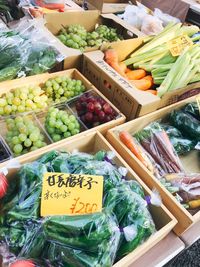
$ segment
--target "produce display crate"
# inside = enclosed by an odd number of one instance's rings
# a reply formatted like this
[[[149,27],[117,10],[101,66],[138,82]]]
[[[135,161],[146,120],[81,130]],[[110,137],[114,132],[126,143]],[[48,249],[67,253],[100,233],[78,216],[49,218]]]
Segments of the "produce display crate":
[[[122,166],[127,168],[128,172],[127,177],[130,179],[134,179],[140,183],[144,190],[146,195],[150,195],[152,193],[149,189],[140,179],[136,174],[106,140],[99,132],[94,132],[92,133],[88,133],[71,140],[65,140],[65,142],[54,144],[47,147],[43,148],[39,151],[36,151],[31,154],[26,155],[19,158],[19,163],[23,164],[34,161],[39,157],[45,153],[50,151],[54,149],[59,150],[65,150],[69,152],[74,151],[72,150],[77,149],[81,152],[92,153],[98,152],[100,150],[108,151],[112,151],[116,154],[114,161],[118,166]],[[177,222],[173,215],[169,212],[165,206],[157,207],[150,204],[149,208],[157,228],[157,232],[148,239],[148,240],[138,247],[131,253],[113,265],[116,267],[127,267],[136,260],[149,250],[167,235],[175,225]],[[13,175],[17,171],[9,169],[8,180],[10,175]],[[5,164],[2,164],[1,167],[5,166]]]
[[[128,80],[124,78],[119,74],[110,66],[104,61],[104,53],[101,51],[95,51],[93,52],[89,52],[84,54],[84,68],[83,73],[94,85],[98,87],[101,91],[126,117],[129,120],[140,117],[181,100],[189,97],[200,92],[200,82],[194,83],[189,85],[185,87],[174,91],[168,92],[161,98],[152,94],[144,92],[135,88]],[[111,45],[102,47],[102,49],[109,47],[114,48],[117,52],[119,56],[119,61],[126,59],[133,51],[140,47],[143,43],[142,38],[134,38],[136,39],[125,40],[118,43],[114,43]]]
[[[163,118],[173,110],[179,109],[188,103],[196,101],[196,97],[192,97],[150,114],[146,115],[145,117],[134,120],[109,130],[107,134],[107,138],[109,141],[131,167],[151,189],[157,188],[161,195],[163,202],[176,218],[178,220],[178,224],[175,226],[174,231],[177,235],[181,235],[186,229],[196,222],[200,220],[200,211],[195,214],[196,215],[191,215],[175,198],[158,180],[155,176],[150,173],[143,165],[124,144],[120,141],[119,136],[119,132],[124,130],[133,134],[139,131],[152,122],[157,121]],[[191,151],[188,155],[182,156],[180,158],[184,168],[186,171],[194,173],[199,173],[200,169],[198,155],[198,151]]]
[[[81,80],[85,87],[87,93],[93,94],[102,98],[108,103],[109,103],[112,108],[116,114],[116,119],[99,125],[94,128],[88,128],[78,119],[81,126],[81,131],[77,136],[84,134],[88,132],[96,130],[104,134],[111,128],[124,122],[126,117],[115,107],[81,74],[78,70],[74,69],[70,69],[68,70],[62,71],[50,74],[40,74],[40,75],[23,78],[10,81],[2,82],[0,85],[0,89],[1,95],[14,89],[18,88],[22,86],[24,87],[32,85],[41,85],[45,83],[48,79],[60,76],[67,76],[71,78]],[[46,110],[42,110],[36,113],[30,112],[30,116],[32,116],[35,123],[40,129],[45,137],[47,144],[51,144],[52,140],[51,139],[44,128],[44,118]],[[74,115],[78,118],[74,108],[74,104],[79,96],[78,96],[71,99],[64,104],[66,110],[70,113]],[[4,138],[6,134],[5,118],[2,116],[0,119],[0,123],[1,131],[0,135]],[[69,140],[75,139],[77,135],[69,137]],[[64,142],[67,140],[64,139],[58,142]],[[24,113],[19,113],[17,115],[21,115]],[[8,152],[12,154],[11,151]],[[12,115],[9,117],[13,117]],[[33,152],[28,152],[31,153]]]
[[[96,10],[91,10],[87,11],[72,11],[61,13],[49,13],[44,16],[45,21],[44,22],[47,33],[55,41],[55,45],[59,47],[59,51],[61,48],[65,56],[74,56],[82,54],[81,50],[70,48],[64,45],[56,36],[59,32],[63,26],[67,26],[75,24],[79,24],[85,27],[89,31],[93,31],[97,25],[103,24],[117,29],[118,34],[122,35],[124,39],[129,39],[133,37],[138,36],[139,32],[134,33],[134,28],[130,27],[125,23],[112,14],[103,14],[101,15],[100,11]],[[85,49],[85,52],[98,50],[100,48],[96,46],[97,47],[90,47]],[[66,60],[67,62],[67,57]]]

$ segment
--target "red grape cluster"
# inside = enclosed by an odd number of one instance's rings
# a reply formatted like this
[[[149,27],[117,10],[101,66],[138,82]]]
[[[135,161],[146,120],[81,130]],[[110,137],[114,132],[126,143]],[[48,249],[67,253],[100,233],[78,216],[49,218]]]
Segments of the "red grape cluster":
[[[76,109],[77,113],[81,120],[88,128],[92,128],[106,122],[108,122],[116,118],[116,113],[110,105],[105,100],[98,96],[94,96],[88,93],[86,93],[79,98],[76,103]]]

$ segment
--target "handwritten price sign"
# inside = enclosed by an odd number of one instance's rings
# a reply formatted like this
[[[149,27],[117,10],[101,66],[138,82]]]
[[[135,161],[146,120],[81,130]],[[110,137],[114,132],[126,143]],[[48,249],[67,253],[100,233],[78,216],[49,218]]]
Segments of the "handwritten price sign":
[[[172,55],[173,56],[177,56],[181,55],[181,54],[186,47],[189,47],[193,45],[193,43],[191,39],[186,35],[181,35],[183,36],[180,36],[168,42],[168,47]]]
[[[99,176],[76,174],[50,173],[45,173],[43,179],[42,193],[41,202],[41,216],[60,215],[76,215],[92,213],[99,212],[102,210],[103,186],[103,177]]]

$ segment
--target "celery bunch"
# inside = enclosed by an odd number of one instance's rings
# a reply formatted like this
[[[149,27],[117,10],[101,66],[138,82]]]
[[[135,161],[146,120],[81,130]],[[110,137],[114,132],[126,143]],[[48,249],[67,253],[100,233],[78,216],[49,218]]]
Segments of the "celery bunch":
[[[167,42],[184,34],[188,35],[190,37],[197,33],[200,29],[196,26],[182,26],[181,23],[176,24],[170,23],[162,32],[153,38],[152,38],[139,49],[132,54],[128,59],[124,61],[127,66],[132,65],[134,69],[139,68],[145,69],[147,72],[151,72],[155,84],[159,86],[157,89],[159,97],[162,97],[166,92],[178,89],[185,86],[190,83],[200,81],[200,67],[197,66],[200,64],[200,46],[194,44],[193,46],[183,52],[180,56],[176,57],[172,56],[168,46]],[[200,38],[200,36],[192,38],[193,42]]]

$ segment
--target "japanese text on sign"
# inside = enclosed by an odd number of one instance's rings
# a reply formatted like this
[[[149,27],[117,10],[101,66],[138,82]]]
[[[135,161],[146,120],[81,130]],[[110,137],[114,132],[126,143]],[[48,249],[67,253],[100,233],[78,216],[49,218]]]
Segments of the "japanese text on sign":
[[[183,36],[180,36],[174,39],[169,41],[168,44],[169,49],[173,57],[174,56],[179,56],[183,51],[186,47],[189,47],[193,45],[193,43],[191,39],[186,35],[181,35]]]
[[[102,210],[103,184],[103,177],[99,176],[76,174],[50,173],[45,173],[43,178],[43,182],[41,204],[41,216],[60,215],[77,215],[98,212]]]

